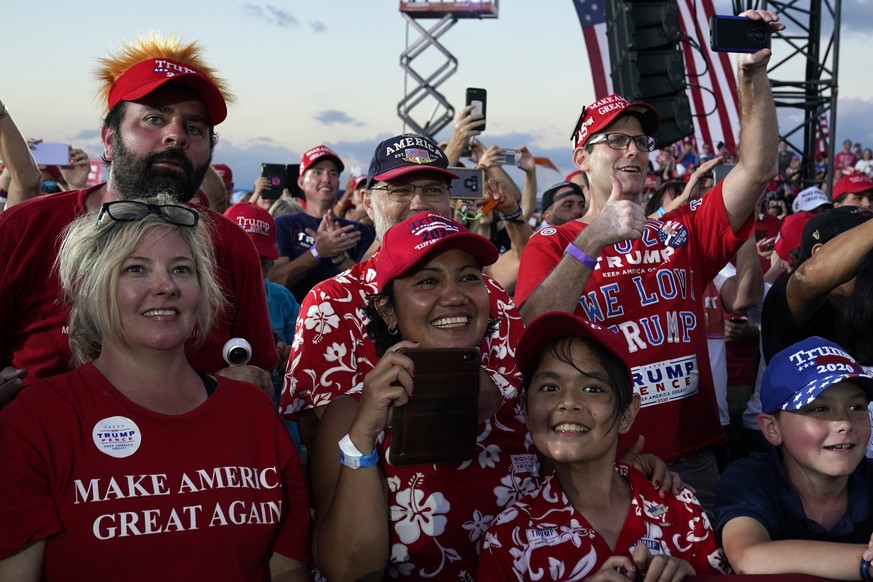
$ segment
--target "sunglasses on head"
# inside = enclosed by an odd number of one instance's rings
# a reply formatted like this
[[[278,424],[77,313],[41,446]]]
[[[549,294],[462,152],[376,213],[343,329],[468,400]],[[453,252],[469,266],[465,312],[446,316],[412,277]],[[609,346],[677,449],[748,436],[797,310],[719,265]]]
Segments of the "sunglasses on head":
[[[170,224],[188,227],[193,227],[197,225],[200,216],[198,212],[186,206],[170,204],[151,204],[138,201],[114,201],[103,204],[97,222],[98,226],[107,216],[112,220],[118,222],[133,222],[141,220],[150,214],[158,215],[161,219]]]

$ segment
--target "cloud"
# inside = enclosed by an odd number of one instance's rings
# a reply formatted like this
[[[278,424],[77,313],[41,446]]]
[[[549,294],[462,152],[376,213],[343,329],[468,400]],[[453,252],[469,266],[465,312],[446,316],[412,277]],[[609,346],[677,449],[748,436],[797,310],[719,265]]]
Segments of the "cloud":
[[[336,110],[328,110],[315,113],[315,119],[326,125],[335,125],[333,124],[350,125],[359,127],[366,125],[362,122],[350,117],[346,113]]]
[[[840,18],[842,30],[845,32],[868,35],[869,33],[869,20],[873,6],[873,1],[869,0],[849,0],[841,3],[841,14]]]
[[[838,102],[837,109],[837,149],[844,139],[851,139],[855,142],[859,142],[865,147],[873,147],[873,117],[871,113],[873,109],[873,99],[868,99],[848,97],[841,97]]]
[[[99,141],[101,134],[99,129],[87,129],[79,132],[72,137],[76,140],[87,141],[98,139]]]
[[[260,137],[238,143],[221,139],[215,151],[214,162],[228,164],[234,172],[235,184],[237,188],[251,190],[255,179],[259,176],[261,163],[298,163],[302,152],[294,152],[268,137]],[[575,169],[570,160],[570,147],[542,148],[535,145],[534,138],[529,134],[513,133],[509,134],[487,136],[486,143],[509,148],[527,144],[534,156],[550,158],[560,170],[559,172],[544,168],[538,168],[538,189],[540,193],[550,186],[563,180],[564,175]],[[391,137],[394,133],[382,132],[365,139],[354,141],[340,141],[326,143],[341,156],[348,174],[354,168],[363,173],[367,171],[375,146],[382,141]],[[521,189],[524,183],[524,173],[514,167],[507,167],[507,171]],[[341,184],[345,178],[345,174],[341,179]]]
[[[292,15],[278,8],[268,5],[266,7],[268,12],[275,18],[275,23],[279,26],[285,28],[296,26],[298,23],[297,19]]]
[[[322,22],[318,21],[315,21],[310,23],[310,27],[312,28],[313,32],[318,33],[326,32],[327,28]]]
[[[243,11],[269,24],[278,26],[282,28],[289,28],[297,26],[299,22],[294,16],[283,10],[271,5],[260,5],[248,3],[242,6]]]

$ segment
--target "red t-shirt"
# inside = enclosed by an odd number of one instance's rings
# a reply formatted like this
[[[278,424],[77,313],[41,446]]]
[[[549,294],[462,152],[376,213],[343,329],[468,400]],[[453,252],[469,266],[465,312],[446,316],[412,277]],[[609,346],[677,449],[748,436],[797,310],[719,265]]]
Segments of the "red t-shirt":
[[[631,504],[614,550],[571,504],[554,474],[547,478],[540,489],[500,514],[485,535],[477,580],[483,582],[514,580],[582,580],[598,571],[609,556],[620,555],[631,557],[637,544],[645,544],[651,553],[677,557],[689,562],[697,574],[718,574],[731,573],[726,559],[716,540],[707,516],[692,493],[686,488],[678,495],[661,500],[656,490],[638,470],[619,464],[616,470],[626,477],[631,489]]]
[[[162,415],[131,402],[90,363],[71,372],[32,384],[0,413],[0,465],[3,469],[0,491],[4,509],[0,513],[0,560],[8,557],[34,541],[45,540],[44,580],[261,580],[272,551],[308,564],[310,510],[302,467],[295,447],[268,397],[253,385],[220,377],[213,395],[192,411],[178,415]]]
[[[850,174],[854,172],[854,167],[857,162],[857,156],[851,152],[841,151],[834,156],[834,166],[837,170],[839,176],[839,171],[846,169],[845,174]]]
[[[63,231],[68,224],[87,211],[85,204],[89,194],[104,185],[100,184],[85,190],[65,192],[41,197],[19,204],[0,214],[0,314],[0,368],[10,365],[27,370],[26,383],[56,375],[70,370],[71,351],[68,342],[69,309],[61,300],[60,282],[54,267]],[[229,303],[229,311],[214,324],[206,340],[197,348],[188,350],[189,361],[195,369],[208,373],[215,372],[226,366],[222,354],[223,343],[234,337],[243,337],[253,346],[251,364],[268,370],[275,366],[278,359],[268,315],[260,262],[253,243],[242,229],[226,218],[202,206],[194,207],[214,225],[212,236],[216,258],[215,273]]]
[[[640,432],[646,437],[646,450],[670,462],[723,441],[725,437],[719,420],[708,353],[703,308],[703,290],[750,235],[753,222],[751,214],[738,235],[733,234],[724,206],[721,187],[718,183],[703,199],[692,201],[656,220],[648,220],[640,239],[623,241],[604,248],[579,300],[575,313],[624,334],[630,355],[630,365],[636,393],[640,394],[642,407],[631,430],[621,437],[619,450],[624,450]],[[517,303],[522,304],[563,258],[565,248],[587,225],[573,220],[556,228],[542,229],[531,237],[523,252],[515,296]]]

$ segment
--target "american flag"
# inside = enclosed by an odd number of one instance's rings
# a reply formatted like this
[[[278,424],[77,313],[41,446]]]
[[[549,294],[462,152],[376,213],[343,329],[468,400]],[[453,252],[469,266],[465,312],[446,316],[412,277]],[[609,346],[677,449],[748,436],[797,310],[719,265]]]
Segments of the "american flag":
[[[828,113],[822,105],[818,109],[819,113],[818,118],[818,122],[815,128],[815,140],[816,154],[825,153],[829,151],[829,140],[830,136],[829,131],[829,124]]]
[[[708,28],[709,17],[715,13],[712,0],[678,0],[681,28],[683,32],[682,42],[688,86],[687,92],[695,125],[695,141],[698,145],[707,143],[714,147],[720,141],[724,142],[730,151],[737,151],[739,115],[736,79],[730,57],[727,53],[712,52],[708,45],[709,32]],[[582,29],[590,63],[596,100],[613,92],[605,17],[605,0],[573,0]]]

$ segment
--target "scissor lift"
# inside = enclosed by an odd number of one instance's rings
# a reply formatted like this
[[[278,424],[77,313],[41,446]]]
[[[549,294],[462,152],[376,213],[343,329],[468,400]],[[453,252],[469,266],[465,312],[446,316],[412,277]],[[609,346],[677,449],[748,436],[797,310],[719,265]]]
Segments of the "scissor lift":
[[[401,55],[400,65],[406,73],[404,88],[405,96],[398,104],[398,114],[408,128],[417,133],[434,139],[437,133],[452,122],[455,112],[450,102],[438,91],[438,87],[454,74],[458,67],[458,61],[439,40],[459,19],[498,18],[498,0],[490,0],[459,2],[444,2],[436,0],[410,0],[400,2],[400,12],[408,22],[407,37],[410,29],[418,31],[420,37],[411,44],[407,38],[407,47]],[[438,63],[430,73],[420,72],[413,67],[413,61],[423,55],[430,57]],[[426,19],[437,21],[428,29],[419,22]],[[410,79],[415,85],[410,87]]]

